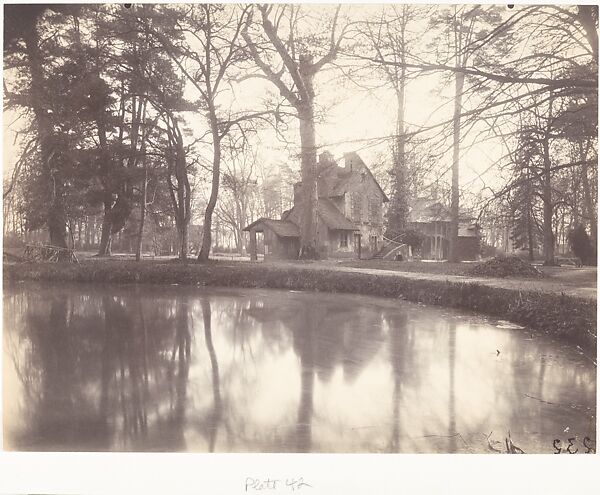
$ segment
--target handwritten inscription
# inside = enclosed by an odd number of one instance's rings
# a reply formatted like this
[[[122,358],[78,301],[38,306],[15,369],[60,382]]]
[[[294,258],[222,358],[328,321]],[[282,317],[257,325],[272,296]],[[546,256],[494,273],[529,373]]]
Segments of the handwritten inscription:
[[[586,436],[582,441],[578,441],[577,437],[571,437],[566,440],[554,439],[553,444],[555,454],[567,453],[568,454],[585,453],[587,454],[596,452],[595,443],[591,438]]]
[[[294,492],[306,488],[313,488],[310,484],[306,483],[302,477],[296,478],[259,478],[247,477],[245,481],[245,492],[258,491],[272,491],[281,490],[281,489]]]

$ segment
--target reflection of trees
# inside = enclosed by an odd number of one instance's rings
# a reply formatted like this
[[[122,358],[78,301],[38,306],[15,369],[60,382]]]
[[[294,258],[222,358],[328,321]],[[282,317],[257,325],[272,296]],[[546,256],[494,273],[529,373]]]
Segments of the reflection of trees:
[[[344,340],[344,350],[343,367],[345,380],[349,383],[354,382],[368,363],[374,358],[384,341],[382,320],[379,311],[374,311],[369,308],[357,308],[350,312],[346,311],[346,320]]]
[[[21,438],[14,438],[16,448],[71,450],[137,450],[156,449],[179,450],[185,448],[183,437],[191,347],[187,305],[180,297],[174,304],[169,300],[153,299],[151,304],[144,304],[139,292],[134,296],[116,290],[90,289],[91,294],[81,295],[66,288],[44,298],[39,304],[6,308],[17,325],[23,318],[21,337],[18,346],[11,352],[17,374],[28,391],[21,396],[25,428]]]
[[[325,299],[315,301],[313,295],[298,294],[296,299],[288,302],[282,307],[278,299],[265,299],[246,310],[246,314],[261,324],[260,330],[263,335],[273,335],[277,342],[283,341],[281,333],[276,333],[274,329],[283,327],[289,331],[291,330],[295,340],[298,333],[309,327],[306,320],[307,314],[319,314],[318,320],[313,323],[315,330],[313,338],[315,338],[313,363],[320,380],[328,382],[336,368],[342,367],[345,379],[350,382],[354,381],[378,351],[384,340],[381,317],[379,311],[373,311],[367,308],[351,307],[343,303]],[[298,349],[293,346],[299,356]]]
[[[391,452],[400,452],[402,447],[400,440],[402,429],[400,413],[400,407],[402,400],[402,385],[411,367],[411,358],[413,354],[411,347],[412,342],[408,330],[408,317],[405,311],[399,310],[385,313],[385,318],[389,328],[390,361],[392,365],[394,386],[392,399],[393,413],[392,435],[390,448]]]
[[[252,318],[261,323],[261,328],[267,328],[269,334],[273,334],[276,327],[282,327],[292,334],[294,350],[299,359],[300,369],[300,394],[294,442],[294,449],[300,452],[311,451],[315,377],[328,382],[336,369],[343,369],[345,381],[353,382],[378,351],[384,340],[380,313],[366,308],[350,307],[342,302],[321,298],[316,302],[313,295],[299,294],[295,299],[282,306],[278,299],[266,299],[248,309],[246,313]]]
[[[126,442],[136,441],[139,436],[144,437],[147,431],[147,410],[143,392],[145,381],[143,375],[144,350],[142,334],[139,327],[134,324],[131,305],[122,298],[104,295],[102,299],[105,325],[105,332],[112,334],[110,351],[107,350],[109,370],[116,368],[111,377],[111,382],[114,378],[116,389],[118,394],[117,399],[121,413],[123,437]],[[116,363],[110,363],[116,356]]]
[[[15,445],[23,449],[35,449],[39,443],[46,449],[64,450],[78,443],[84,446],[103,444],[105,425],[94,406],[87,401],[86,392],[88,381],[87,369],[98,369],[99,363],[97,351],[101,348],[97,338],[99,327],[98,321],[90,321],[84,332],[79,332],[80,322],[74,315],[75,306],[81,298],[69,299],[59,292],[45,293],[43,298],[37,298],[37,290],[32,294],[27,294],[28,304],[15,306],[5,304],[5,315],[10,315],[12,321],[5,328],[5,332],[16,326],[20,331],[17,346],[10,349],[15,370],[25,389],[25,393],[21,398],[21,409],[19,415],[28,429],[27,433],[13,440]],[[16,314],[21,316],[21,320],[13,321]]]
[[[292,327],[294,348],[300,360],[301,386],[297,420],[295,444],[297,452],[309,452],[312,444],[312,424],[315,377],[315,338],[319,324],[323,317],[322,312],[305,304],[302,308],[299,318],[295,319]]]
[[[456,322],[454,319],[450,319],[448,327],[448,343],[449,365],[449,388],[448,411],[448,416],[449,420],[448,425],[448,434],[450,442],[448,452],[451,453],[455,453],[457,448],[456,413],[455,382],[456,354]]]
[[[157,294],[146,288],[131,293],[122,288],[73,290],[63,289],[40,293],[31,298],[8,295],[5,304],[7,366],[13,361],[25,390],[20,397],[26,432],[19,438],[8,438],[16,448],[43,450],[185,450],[190,449],[223,450],[226,441],[232,449],[313,451],[319,448],[317,435],[328,442],[336,428],[335,404],[316,392],[340,386],[343,400],[346,392],[370,386],[360,373],[389,349],[391,410],[374,412],[374,418],[391,416],[393,423],[378,426],[391,452],[418,450],[432,445],[448,453],[464,449],[460,434],[477,449],[480,435],[493,429],[496,440],[510,428],[514,441],[528,451],[522,432],[533,424],[542,432],[553,426],[562,409],[523,397],[527,394],[554,402],[558,396],[591,404],[590,370],[583,366],[557,366],[553,361],[565,356],[547,354],[556,349],[548,342],[530,342],[506,335],[499,345],[501,357],[465,354],[465,364],[460,349],[475,348],[475,336],[462,331],[460,320],[440,320],[418,335],[420,320],[412,323],[412,308],[347,304],[351,299],[300,293],[289,299],[265,295],[234,297],[201,294],[193,298],[186,289]],[[492,380],[479,412],[467,414],[461,423],[459,396],[461,369],[469,371],[469,361],[483,375],[475,380],[478,387]],[[299,379],[299,387],[270,397],[268,373],[290,364],[293,382]],[[432,399],[432,405],[421,418],[418,411],[421,401]],[[247,363],[237,350],[243,344],[252,358]],[[332,417],[319,416],[319,410],[333,407]],[[432,387],[425,380],[429,375],[441,378]],[[386,368],[377,360],[377,377]],[[581,413],[572,420],[581,426]],[[372,441],[380,446],[381,435]]]
[[[168,450],[180,451],[185,449],[186,445],[184,434],[186,419],[185,415],[187,404],[187,389],[189,373],[191,348],[191,337],[189,329],[188,303],[185,298],[180,297],[176,300],[174,317],[175,325],[175,334],[174,343],[171,353],[170,364],[167,374],[170,385],[171,407],[171,414],[167,421],[169,426],[167,434],[163,438],[163,446]]]
[[[41,379],[40,388],[38,393],[39,401],[35,410],[35,415],[33,419],[35,435],[45,443],[54,445],[69,432],[64,430],[60,415],[62,409],[74,410],[74,398],[71,394],[72,387],[68,385],[77,379],[74,372],[71,348],[69,341],[69,329],[67,324],[68,306],[68,300],[53,297],[50,302],[49,313],[47,319],[33,318],[29,321],[32,329],[32,347],[39,350],[37,357],[39,361]]]
[[[209,452],[214,452],[219,425],[222,414],[222,402],[220,388],[220,382],[219,367],[212,337],[212,318],[210,300],[206,297],[202,297],[201,303],[203,318],[205,341],[211,364],[211,369],[213,396],[213,410],[209,418]]]

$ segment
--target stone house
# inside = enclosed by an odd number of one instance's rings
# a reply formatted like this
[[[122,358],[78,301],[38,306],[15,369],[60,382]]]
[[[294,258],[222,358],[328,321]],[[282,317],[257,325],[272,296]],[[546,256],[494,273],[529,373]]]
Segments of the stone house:
[[[440,202],[432,198],[419,198],[411,204],[408,220],[409,228],[416,230],[425,235],[425,239],[421,248],[421,255],[422,259],[440,260],[447,259],[449,250],[450,214],[450,209]],[[480,248],[480,233],[474,217],[467,210],[461,210],[459,214],[458,250],[461,260],[475,260],[479,256]]]
[[[389,200],[367,166],[356,152],[344,154],[344,167],[338,166],[330,153],[324,152],[319,156],[318,169],[317,247],[321,258],[363,258],[372,256],[382,246],[383,236],[383,203]],[[294,206],[289,210],[284,212],[280,220],[261,218],[244,228],[250,233],[250,249],[251,259],[257,259],[258,234],[262,235],[265,259],[294,259],[298,256],[300,244],[300,224],[302,216],[301,194],[302,184],[297,182],[294,186]]]

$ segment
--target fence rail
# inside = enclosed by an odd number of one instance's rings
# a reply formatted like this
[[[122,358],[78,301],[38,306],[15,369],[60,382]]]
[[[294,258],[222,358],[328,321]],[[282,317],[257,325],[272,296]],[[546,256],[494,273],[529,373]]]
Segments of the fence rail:
[[[43,244],[27,244],[24,249],[23,257],[27,260],[32,261],[60,262],[62,261],[80,263],[76,256],[73,249]]]

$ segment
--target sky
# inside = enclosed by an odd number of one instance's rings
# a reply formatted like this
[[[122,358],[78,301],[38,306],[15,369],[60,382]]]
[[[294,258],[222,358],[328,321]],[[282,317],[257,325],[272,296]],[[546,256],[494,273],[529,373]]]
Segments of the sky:
[[[368,91],[340,77],[340,72],[334,67],[329,67],[317,76],[317,91],[316,104],[323,118],[316,125],[317,143],[321,150],[330,150],[336,158],[341,158],[345,152],[357,151],[368,165],[376,161],[389,150],[389,142],[376,139],[394,133],[396,114],[396,100],[392,90],[384,88]],[[444,121],[451,117],[453,84],[443,80],[439,74],[430,73],[420,77],[408,84],[406,92],[406,122],[409,129]],[[460,182],[463,189],[471,195],[476,193],[484,186],[499,184],[498,168],[492,165],[504,153],[500,142],[488,141],[470,146],[474,134],[462,137],[463,150],[461,155]],[[276,170],[279,163],[287,163],[294,169],[299,169],[297,150],[280,141],[270,129],[259,132],[257,143],[259,159],[266,168]],[[3,152],[4,176],[10,173],[17,158],[13,140],[22,123],[13,111],[4,113],[4,147]],[[237,99],[248,107],[260,107],[266,93],[273,93],[274,88],[269,82],[261,80],[252,80],[241,83],[235,90]],[[374,6],[347,5],[343,7],[350,20],[363,19]],[[206,126],[202,116],[187,114],[186,120],[194,135],[199,136],[205,132]],[[331,11],[331,7],[303,6],[313,18],[324,18]],[[297,123],[292,120],[286,138],[292,143],[300,144]],[[451,164],[451,153],[446,153],[433,168],[448,170]],[[413,23],[412,31],[427,33],[428,18],[424,18]],[[372,83],[379,85],[384,74],[371,73]],[[427,43],[427,35],[417,41],[417,46]],[[449,182],[450,176],[448,171],[443,178]],[[188,95],[193,96],[193,90],[188,88]],[[338,63],[346,63],[340,57]]]
[[[377,161],[383,153],[389,155],[390,140],[376,139],[394,134],[397,108],[395,93],[390,88],[384,87],[384,74],[370,73],[370,81],[358,80],[359,84],[380,88],[367,90],[341,77],[340,71],[333,66],[329,66],[316,77],[316,104],[321,116],[316,126],[316,135],[319,151],[328,150],[339,160],[345,152],[357,151],[368,165]],[[406,94],[406,124],[409,130],[443,121],[452,117],[452,107],[453,82],[444,81],[440,74],[430,73],[408,83]],[[475,188],[484,183],[477,178],[482,174],[487,186],[498,181],[497,170],[489,165],[498,159],[503,152],[500,143],[490,141],[467,148],[472,142],[471,136],[463,136],[464,146],[461,159],[461,184],[466,188]],[[298,151],[278,140],[270,130],[260,133],[259,157],[267,164],[287,163],[299,170],[299,160],[293,155]],[[243,83],[237,90],[239,100],[259,102],[267,92],[275,94],[271,83],[261,80],[252,80]],[[375,10],[373,6],[352,6],[344,6],[351,21],[364,18]],[[299,146],[298,124],[290,120],[287,139]],[[424,18],[411,25],[411,31],[427,33],[428,18]],[[436,166],[447,171],[451,165],[451,154],[447,153]],[[322,15],[319,7],[305,7],[314,16]],[[344,65],[350,63],[341,55],[335,62]],[[418,39],[415,44],[426,43],[427,39]],[[449,171],[443,178],[450,181]]]

